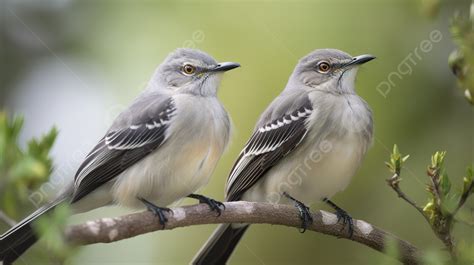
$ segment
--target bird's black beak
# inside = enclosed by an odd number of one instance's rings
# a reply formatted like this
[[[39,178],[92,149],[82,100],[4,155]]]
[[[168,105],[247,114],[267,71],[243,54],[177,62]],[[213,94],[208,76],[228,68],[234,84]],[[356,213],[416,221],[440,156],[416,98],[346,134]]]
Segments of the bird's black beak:
[[[347,66],[352,65],[360,65],[370,61],[376,58],[375,56],[367,54],[363,55],[360,55],[353,58],[347,65]]]
[[[210,69],[209,72],[223,72],[234,69],[235,68],[240,67],[240,64],[232,62],[222,62],[224,63],[220,63],[213,68]]]

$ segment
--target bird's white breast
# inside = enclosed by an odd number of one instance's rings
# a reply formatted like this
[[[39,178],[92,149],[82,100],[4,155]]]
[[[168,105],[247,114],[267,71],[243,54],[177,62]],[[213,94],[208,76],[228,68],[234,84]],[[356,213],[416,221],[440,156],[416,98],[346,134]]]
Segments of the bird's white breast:
[[[308,125],[309,130],[303,142],[290,154],[283,159],[275,166],[255,185],[243,196],[243,200],[258,201],[263,201],[275,203],[284,203],[289,202],[281,196],[284,191],[305,203],[310,204],[332,196],[336,193],[346,188],[359,166],[371,141],[372,129],[370,112],[363,101],[354,95],[348,98],[337,96],[330,96],[324,99],[326,105],[317,104]],[[362,114],[366,120],[359,119]]]
[[[227,114],[215,97],[197,97],[186,95],[178,95],[174,97],[178,113],[173,119],[167,131],[168,138],[162,146],[130,168],[123,172],[117,179],[113,188],[113,198],[116,203],[130,207],[140,207],[141,203],[135,198],[142,197],[155,203],[159,206],[166,206],[196,191],[207,183],[218,161],[225,149],[229,140],[230,129]]]

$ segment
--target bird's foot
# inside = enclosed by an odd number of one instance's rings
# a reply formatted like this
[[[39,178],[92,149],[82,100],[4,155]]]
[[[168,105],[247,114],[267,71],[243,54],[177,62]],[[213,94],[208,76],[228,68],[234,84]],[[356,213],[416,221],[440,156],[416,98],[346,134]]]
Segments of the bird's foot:
[[[300,233],[304,233],[309,226],[313,223],[313,218],[311,213],[309,209],[305,204],[289,195],[288,193],[284,192],[283,195],[289,199],[294,202],[295,207],[298,209],[300,218],[302,223],[300,229]]]
[[[197,199],[201,203],[207,204],[209,206],[210,210],[217,213],[217,216],[220,216],[223,209],[224,211],[225,209],[225,205],[221,202],[205,196],[197,194],[191,194],[187,196],[190,198]],[[222,206],[222,211],[221,209]]]
[[[336,211],[335,214],[336,214],[338,223],[342,220],[343,228],[340,230],[342,231],[347,225],[348,229],[349,238],[352,238],[354,229],[353,218],[344,210],[328,199],[326,198],[322,200],[327,203],[329,205]]]
[[[147,200],[143,198],[138,198],[146,207],[148,211],[152,212],[154,215],[158,217],[159,221],[159,222],[163,227],[164,229],[166,222],[167,224],[168,220],[165,214],[165,212],[168,213],[172,213],[172,210],[169,208],[164,207],[160,207]]]

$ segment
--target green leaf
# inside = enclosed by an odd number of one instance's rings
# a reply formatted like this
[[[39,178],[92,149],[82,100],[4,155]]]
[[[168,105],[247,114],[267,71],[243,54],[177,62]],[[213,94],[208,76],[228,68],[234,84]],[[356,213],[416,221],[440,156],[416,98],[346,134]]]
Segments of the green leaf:
[[[19,181],[31,179],[42,179],[49,174],[48,169],[45,164],[41,161],[29,156],[27,156],[22,159],[18,161],[15,165],[12,166],[11,173],[12,177],[11,181]]]
[[[23,127],[24,119],[20,117],[9,118],[5,112],[0,112],[0,206],[8,213],[14,217],[32,204],[28,200],[28,196],[32,190],[36,190],[43,182],[47,181],[52,170],[52,160],[50,156],[50,152],[58,133],[57,129],[53,128],[43,136],[28,141],[26,150],[23,150],[18,143],[18,138]]]
[[[17,144],[19,134],[23,125],[23,117],[14,117],[12,121],[9,120],[7,114],[4,112],[0,112],[0,172],[7,172],[8,166],[14,163],[15,159],[21,155],[21,152]],[[2,177],[8,177],[3,175]]]
[[[443,198],[441,204],[440,212],[442,213],[444,217],[447,217],[451,215],[456,208],[458,204],[459,200],[459,194],[453,192],[453,193],[446,194]]]
[[[431,167],[434,168],[442,168],[444,163],[444,160],[446,155],[446,151],[438,151],[432,156],[431,161]]]
[[[389,169],[391,172],[394,172],[395,169],[393,167],[391,163],[387,162],[385,162],[385,164]]]
[[[67,220],[71,214],[71,211],[68,205],[62,204],[55,208],[51,213],[47,215],[43,215],[38,221],[34,223],[34,227],[35,231],[41,235],[42,240],[42,244],[45,244],[48,251],[54,257],[62,260],[72,253],[72,246],[68,245],[63,236],[63,232],[67,224]]]
[[[424,206],[423,211],[428,218],[431,224],[432,224],[435,222],[437,215],[437,207],[435,201],[434,203],[434,199],[430,199],[430,201]]]
[[[39,140],[35,139],[30,140],[28,143],[28,153],[38,156],[43,156],[48,154],[51,149],[56,138],[58,133],[57,129],[54,126],[48,133],[42,136]]]
[[[399,156],[400,155],[398,147],[395,143],[393,149],[393,152],[392,152],[394,156]]]
[[[407,155],[402,158],[402,162],[403,162],[407,161],[410,156],[411,155]]]
[[[409,155],[407,155],[402,158],[402,156],[399,151],[398,146],[395,144],[393,147],[392,153],[391,153],[390,157],[390,161],[385,163],[391,172],[394,174],[400,175],[400,172],[404,162],[409,158]]]
[[[443,195],[446,196],[447,196],[451,188],[451,182],[447,174],[448,173],[445,173],[441,175],[440,180],[440,189]]]

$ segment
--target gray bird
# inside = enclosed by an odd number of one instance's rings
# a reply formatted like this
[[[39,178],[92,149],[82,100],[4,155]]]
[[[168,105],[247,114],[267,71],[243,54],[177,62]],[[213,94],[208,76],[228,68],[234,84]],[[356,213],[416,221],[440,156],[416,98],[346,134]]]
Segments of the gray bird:
[[[353,57],[346,53],[335,49],[322,49],[314,51],[300,60],[289,79],[285,89],[262,114],[250,139],[242,150],[229,175],[226,188],[226,201],[239,200],[261,202],[282,203],[294,203],[298,209],[302,220],[302,233],[313,220],[306,205],[323,200],[334,208],[338,217],[338,221],[343,220],[352,236],[352,219],[348,214],[328,199],[336,193],[346,188],[362,161],[372,141],[373,127],[371,110],[365,101],[356,94],[354,85],[358,66],[375,58],[369,54]],[[246,224],[224,224],[219,226],[192,261],[193,264],[225,264],[248,227]]]
[[[231,130],[231,125],[228,114],[216,96],[223,72],[240,66],[236,63],[218,63],[209,55],[201,51],[189,49],[178,49],[166,58],[153,75],[146,88],[125,111],[120,114],[105,135],[87,156],[79,168],[71,185],[52,202],[36,211],[0,237],[0,261],[4,261],[4,265],[12,263],[38,239],[32,228],[32,222],[61,203],[70,204],[74,213],[85,212],[105,205],[116,204],[127,207],[138,208],[145,206],[157,215],[162,226],[168,221],[162,211],[171,211],[166,206],[182,198],[189,196],[209,205],[211,209],[219,213],[221,203],[194,193],[206,184],[229,141]]]

